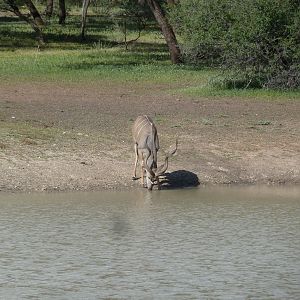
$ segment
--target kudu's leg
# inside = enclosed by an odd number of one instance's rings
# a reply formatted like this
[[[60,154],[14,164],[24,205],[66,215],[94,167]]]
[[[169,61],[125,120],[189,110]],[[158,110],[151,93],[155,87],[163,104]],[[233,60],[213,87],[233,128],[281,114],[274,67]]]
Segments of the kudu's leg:
[[[162,189],[161,188],[160,181],[159,180],[159,176],[157,176],[156,179],[158,190]]]
[[[136,171],[138,160],[138,150],[136,142],[134,145],[135,157],[135,161],[133,175],[132,179],[135,180],[137,179],[136,175]]]
[[[145,185],[145,174],[144,163],[142,160],[141,167],[141,183],[144,188]]]
[[[147,150],[144,150],[141,154],[142,158],[141,156],[141,182],[144,188],[145,186],[146,188],[145,183],[145,178],[146,170],[144,166],[144,163],[147,163],[148,159],[150,156],[150,152],[147,148]]]

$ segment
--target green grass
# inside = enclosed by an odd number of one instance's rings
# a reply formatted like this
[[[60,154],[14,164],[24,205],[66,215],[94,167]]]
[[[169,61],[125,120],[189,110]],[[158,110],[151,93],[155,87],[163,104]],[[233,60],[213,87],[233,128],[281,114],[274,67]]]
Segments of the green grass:
[[[289,99],[300,100],[300,90],[294,91],[266,90],[268,89],[227,89],[219,87],[212,85],[208,82],[206,85],[202,85],[183,88],[178,89],[177,92],[186,95],[194,97],[221,98],[248,98],[269,100],[276,99]]]
[[[31,50],[18,50],[14,52],[2,52],[0,58],[1,80],[52,80],[77,82],[78,81],[91,81],[104,80],[124,82],[142,82],[146,81],[150,83],[194,84],[198,84],[208,80],[209,71],[199,71],[188,67],[171,65],[165,53],[143,53],[132,51],[129,52],[119,48],[110,48],[112,49],[70,50],[47,50],[39,52]]]
[[[124,36],[121,29],[107,17],[93,15],[89,17],[87,27],[87,40],[82,44],[79,37],[80,27],[80,17],[75,15],[67,17],[67,22],[65,26],[58,25],[56,19],[51,20],[50,24],[44,28],[44,32],[47,43],[46,48],[38,52],[34,34],[28,25],[14,17],[0,17],[0,81],[47,81],[84,82],[111,81],[135,84],[166,84],[170,86],[170,94],[182,94],[194,97],[230,97],[276,99],[287,98],[300,99],[300,91],[290,92],[284,92],[258,89],[254,90],[232,89],[223,89],[210,84],[211,79],[218,76],[219,70],[202,70],[185,65],[175,66],[171,64],[167,48],[160,32],[155,24],[149,23],[142,32],[140,39],[126,50],[123,42]],[[137,37],[137,29],[132,25],[128,30],[128,40]]]
[[[78,81],[93,81],[104,80],[126,82],[173,83],[191,83],[198,84],[207,78],[206,72],[199,72],[193,68],[185,66],[175,66],[170,63],[168,51],[161,34],[155,25],[150,23],[142,32],[140,39],[125,50],[123,33],[110,19],[99,16],[89,17],[87,27],[87,40],[82,44],[79,37],[80,29],[80,19],[77,15],[68,17],[66,26],[59,26],[54,18],[44,30],[45,37],[47,42],[46,48],[41,51],[37,51],[35,38],[30,27],[16,18],[0,18],[0,80],[52,80],[77,82]],[[128,31],[128,40],[136,38],[138,33],[136,28],[132,27]]]

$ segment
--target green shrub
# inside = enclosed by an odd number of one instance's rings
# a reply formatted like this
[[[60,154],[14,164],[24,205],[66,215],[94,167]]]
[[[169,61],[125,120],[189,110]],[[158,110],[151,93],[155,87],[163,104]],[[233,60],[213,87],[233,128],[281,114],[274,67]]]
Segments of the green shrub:
[[[222,54],[224,50],[224,37],[227,33],[230,27],[231,23],[230,7],[231,1],[213,0],[208,1],[204,0],[183,0],[178,5],[171,7],[169,13],[172,24],[180,36],[182,43],[181,47],[185,62],[201,65],[215,65],[220,63]]]
[[[300,88],[300,2],[296,0],[212,0],[208,1],[202,0],[184,0],[170,12],[173,23],[182,39],[183,52],[187,61],[196,64],[216,64],[222,66],[224,70],[231,71],[226,73],[225,82],[227,87],[261,87],[287,89]]]

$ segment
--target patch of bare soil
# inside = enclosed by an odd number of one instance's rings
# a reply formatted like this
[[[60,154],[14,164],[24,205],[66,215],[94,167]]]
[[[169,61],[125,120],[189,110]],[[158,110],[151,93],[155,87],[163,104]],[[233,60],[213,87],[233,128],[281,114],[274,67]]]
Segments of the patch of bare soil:
[[[140,187],[140,183],[131,181],[134,158],[131,134],[131,126],[135,118],[141,114],[149,114],[154,120],[158,129],[161,147],[159,159],[163,160],[163,151],[178,138],[179,142],[178,154],[171,159],[169,169],[165,179],[167,187],[182,187],[200,184],[228,184],[232,183],[259,184],[300,184],[300,102],[283,100],[223,99],[193,98],[169,94],[167,86],[134,86],[103,82],[88,85],[44,82],[34,83],[1,83],[0,91],[0,191],[98,190],[105,189],[130,189]]]

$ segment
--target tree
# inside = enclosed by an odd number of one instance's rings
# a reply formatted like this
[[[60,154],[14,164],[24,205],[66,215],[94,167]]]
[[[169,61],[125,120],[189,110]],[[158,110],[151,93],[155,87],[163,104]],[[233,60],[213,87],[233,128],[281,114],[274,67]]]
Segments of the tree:
[[[166,41],[167,46],[168,46],[172,63],[176,64],[181,63],[181,54],[180,49],[178,45],[177,39],[173,29],[161,4],[162,0],[116,0],[112,1],[103,1],[102,4],[107,6],[111,8],[114,7],[118,7],[122,11],[122,17],[124,17],[123,24],[125,39],[125,44],[127,47],[126,36],[126,26],[127,18],[134,16],[138,18],[142,9],[144,15],[147,15],[147,17],[152,14],[161,29],[163,35]],[[86,20],[87,10],[91,0],[83,0],[82,12],[81,33],[81,39],[84,39],[85,31]],[[178,0],[166,0],[165,4],[172,6],[175,6]]]
[[[33,29],[36,33],[39,45],[40,46],[44,45],[44,39],[42,31],[42,27],[44,24],[44,22],[35,6],[31,0],[25,0],[21,1],[21,4],[25,4],[25,5],[28,9],[30,13],[29,15],[21,12],[15,0],[4,0],[5,7],[3,8],[5,9],[12,12],[16,15],[22,20],[28,23]]]
[[[44,25],[44,21],[42,19],[40,14],[35,6],[31,0],[24,0],[25,5],[26,5],[29,10],[32,17],[37,25],[42,26]]]
[[[85,33],[86,21],[87,13],[90,2],[90,0],[83,0],[82,9],[81,26],[81,40],[84,40],[85,38]]]
[[[180,50],[175,33],[164,12],[161,6],[157,0],[145,0],[153,14],[155,18],[161,29],[169,49],[171,59],[172,63],[177,64],[182,62],[181,59],[181,54]]]
[[[53,11],[53,0],[47,0],[46,5],[45,16],[48,18],[52,17]]]
[[[59,24],[63,25],[64,23],[65,25],[66,15],[66,9],[65,0],[59,0],[58,14],[59,16]]]

